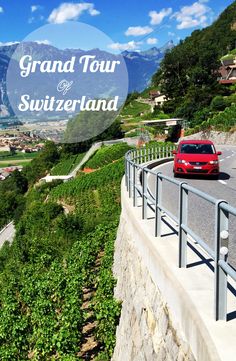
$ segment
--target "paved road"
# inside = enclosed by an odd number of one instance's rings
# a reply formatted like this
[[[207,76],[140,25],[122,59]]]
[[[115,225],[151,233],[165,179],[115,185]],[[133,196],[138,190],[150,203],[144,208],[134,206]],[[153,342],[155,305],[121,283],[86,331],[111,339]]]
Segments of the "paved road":
[[[222,151],[222,156],[220,156],[220,175],[219,180],[206,179],[199,177],[189,178],[178,178],[178,180],[187,182],[193,186],[209,194],[218,199],[224,199],[233,206],[236,207],[236,146],[220,146],[216,149]],[[189,227],[204,240],[208,244],[214,249],[214,206],[203,200],[191,194],[190,193],[189,204]],[[163,188],[163,205],[177,216],[178,214],[178,192],[176,186],[164,181]],[[229,256],[229,262],[236,268],[236,217],[232,217],[230,220],[229,231],[230,229]],[[173,177],[173,162],[171,162],[158,167],[158,170],[167,175]],[[149,176],[149,186],[151,191],[154,192],[154,176]],[[154,171],[158,171],[156,167]]]
[[[13,222],[10,222],[9,224],[0,231],[0,248],[1,248],[5,241],[9,241],[10,243],[12,242],[15,235],[15,228]]]

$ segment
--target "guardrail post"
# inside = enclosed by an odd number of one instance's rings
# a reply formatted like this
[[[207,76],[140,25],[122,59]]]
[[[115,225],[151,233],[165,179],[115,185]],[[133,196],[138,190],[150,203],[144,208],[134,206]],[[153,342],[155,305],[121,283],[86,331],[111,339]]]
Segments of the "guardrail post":
[[[135,163],[133,166],[133,206],[136,207],[137,205],[137,191],[136,187],[137,177],[137,169]]]
[[[185,268],[187,263],[187,233],[182,229],[182,225],[187,225],[188,217],[188,190],[182,187],[187,184],[186,182],[182,182],[181,184],[180,182],[179,199],[179,268]]]
[[[126,190],[128,190],[128,165],[127,167],[128,163],[126,156],[125,157],[125,182]]]
[[[216,204],[216,216],[215,214],[216,219],[215,244],[215,320],[225,320],[226,322],[227,316],[227,275],[223,269],[219,265],[219,260],[222,259],[226,261],[228,252],[228,231],[229,215],[226,211],[221,208],[222,203],[228,204],[223,200],[219,200]]]
[[[161,220],[162,212],[160,208],[161,207],[162,199],[162,179],[160,176],[161,173],[160,172],[156,175],[155,194],[155,237],[160,237],[161,235]]]
[[[148,148],[148,161],[150,161],[151,160],[150,155],[150,148]]]
[[[146,219],[147,217],[147,171],[146,173],[145,168],[143,168],[142,171],[142,219]]]
[[[132,177],[131,166],[131,162],[129,162],[129,173],[128,171],[129,175],[129,198],[131,198],[132,194]]]
[[[127,160],[127,190],[129,193],[130,181],[130,162],[131,161]]]

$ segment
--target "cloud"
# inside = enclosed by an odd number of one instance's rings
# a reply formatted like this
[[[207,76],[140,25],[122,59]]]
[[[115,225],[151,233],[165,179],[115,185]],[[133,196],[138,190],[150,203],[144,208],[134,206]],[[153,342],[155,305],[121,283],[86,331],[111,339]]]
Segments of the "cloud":
[[[151,17],[150,24],[153,25],[157,25],[161,24],[164,18],[172,14],[172,8],[163,8],[160,12],[152,11],[149,12],[149,16]]]
[[[32,42],[34,42],[38,44],[50,45],[52,43],[48,40],[47,39],[43,40],[36,40]]]
[[[42,15],[36,17],[34,16],[33,16],[28,19],[28,23],[30,24],[35,22],[44,20],[44,16]]]
[[[10,46],[18,44],[20,44],[20,42],[18,41],[14,41],[10,42],[0,42],[0,46]],[[45,39],[46,40],[32,40],[32,42],[39,44],[50,45],[51,43],[50,41]]]
[[[117,50],[121,51],[128,50],[132,50],[139,51],[139,47],[142,43],[143,42],[139,42],[131,41],[127,43],[113,43],[108,45],[108,49],[109,48],[113,50]]]
[[[4,11],[3,7],[0,6],[0,13],[3,13]]]
[[[126,30],[125,35],[128,36],[140,36],[149,34],[154,30],[150,27],[148,26],[140,27],[142,26],[138,26],[134,27],[130,27]]]
[[[208,18],[207,15],[212,14],[212,9],[205,4],[208,0],[200,0],[196,2],[195,2],[191,5],[182,7],[179,12],[175,13],[173,16],[177,21],[178,22],[177,29],[185,29],[193,27],[202,26],[207,26],[207,22]]]
[[[17,44],[19,44],[19,42],[17,41],[14,41],[10,42],[0,42],[0,46],[9,46]]]
[[[154,45],[158,43],[158,39],[156,38],[148,38],[147,40],[147,44],[152,45]]]
[[[174,32],[169,31],[168,33],[169,34],[167,35],[172,37],[176,35]]]
[[[40,9],[42,7],[38,5],[32,5],[31,7],[31,11],[32,13]]]
[[[95,16],[100,14],[100,12],[94,8],[94,4],[92,3],[62,3],[59,7],[54,9],[51,13],[48,19],[48,22],[51,23],[57,24],[61,24],[69,20],[76,20],[85,12],[89,13],[91,16]]]
[[[39,5],[31,5],[31,11],[32,15],[31,16],[28,20],[28,23],[31,24],[31,23],[44,20],[44,16],[41,14],[39,13],[43,10],[43,6]]]

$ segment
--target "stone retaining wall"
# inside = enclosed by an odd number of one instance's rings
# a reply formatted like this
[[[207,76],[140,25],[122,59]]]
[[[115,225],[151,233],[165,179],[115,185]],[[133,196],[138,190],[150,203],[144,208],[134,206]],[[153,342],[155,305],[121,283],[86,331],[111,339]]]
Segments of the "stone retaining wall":
[[[123,301],[121,317],[119,326],[117,330],[117,341],[115,350],[112,361],[165,361],[169,360],[184,361],[193,361],[195,360],[190,349],[185,341],[184,341],[180,331],[174,328],[170,311],[158,288],[154,283],[150,274],[143,262],[142,258],[139,253],[129,232],[129,226],[123,214],[120,224],[116,242],[116,247],[114,269],[115,276],[118,280],[115,294],[116,298]]]
[[[183,138],[181,138],[185,140],[187,139],[198,140],[198,139],[202,140],[206,140],[205,139],[213,141],[215,144],[220,145],[236,145],[236,132],[226,132],[210,131],[206,131],[204,132],[200,132]]]

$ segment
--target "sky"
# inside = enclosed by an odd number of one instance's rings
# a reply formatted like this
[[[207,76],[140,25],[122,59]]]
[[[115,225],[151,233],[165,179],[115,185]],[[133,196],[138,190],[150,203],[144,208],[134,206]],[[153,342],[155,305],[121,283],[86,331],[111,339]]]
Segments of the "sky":
[[[182,39],[191,34],[192,31],[203,28],[211,24],[227,6],[234,2],[230,0],[171,0],[167,1],[163,0],[123,0],[117,1],[101,0],[87,1],[83,2],[75,1],[63,2],[56,0],[45,1],[41,0],[0,0],[0,46],[6,43],[19,42],[26,38],[29,34],[41,27],[50,24],[54,24],[58,26],[69,21],[79,21],[95,27],[106,34],[111,40],[106,44],[107,50],[119,51],[129,50],[142,51],[155,46],[159,48],[171,39],[176,44]],[[51,32],[50,27],[46,27],[42,33],[43,37],[35,39],[49,44],[51,43],[50,36]],[[76,37],[72,35],[65,37],[67,42],[67,47],[79,48],[81,44],[76,45]],[[93,43],[96,44],[96,38]],[[37,35],[41,33],[36,32]]]

